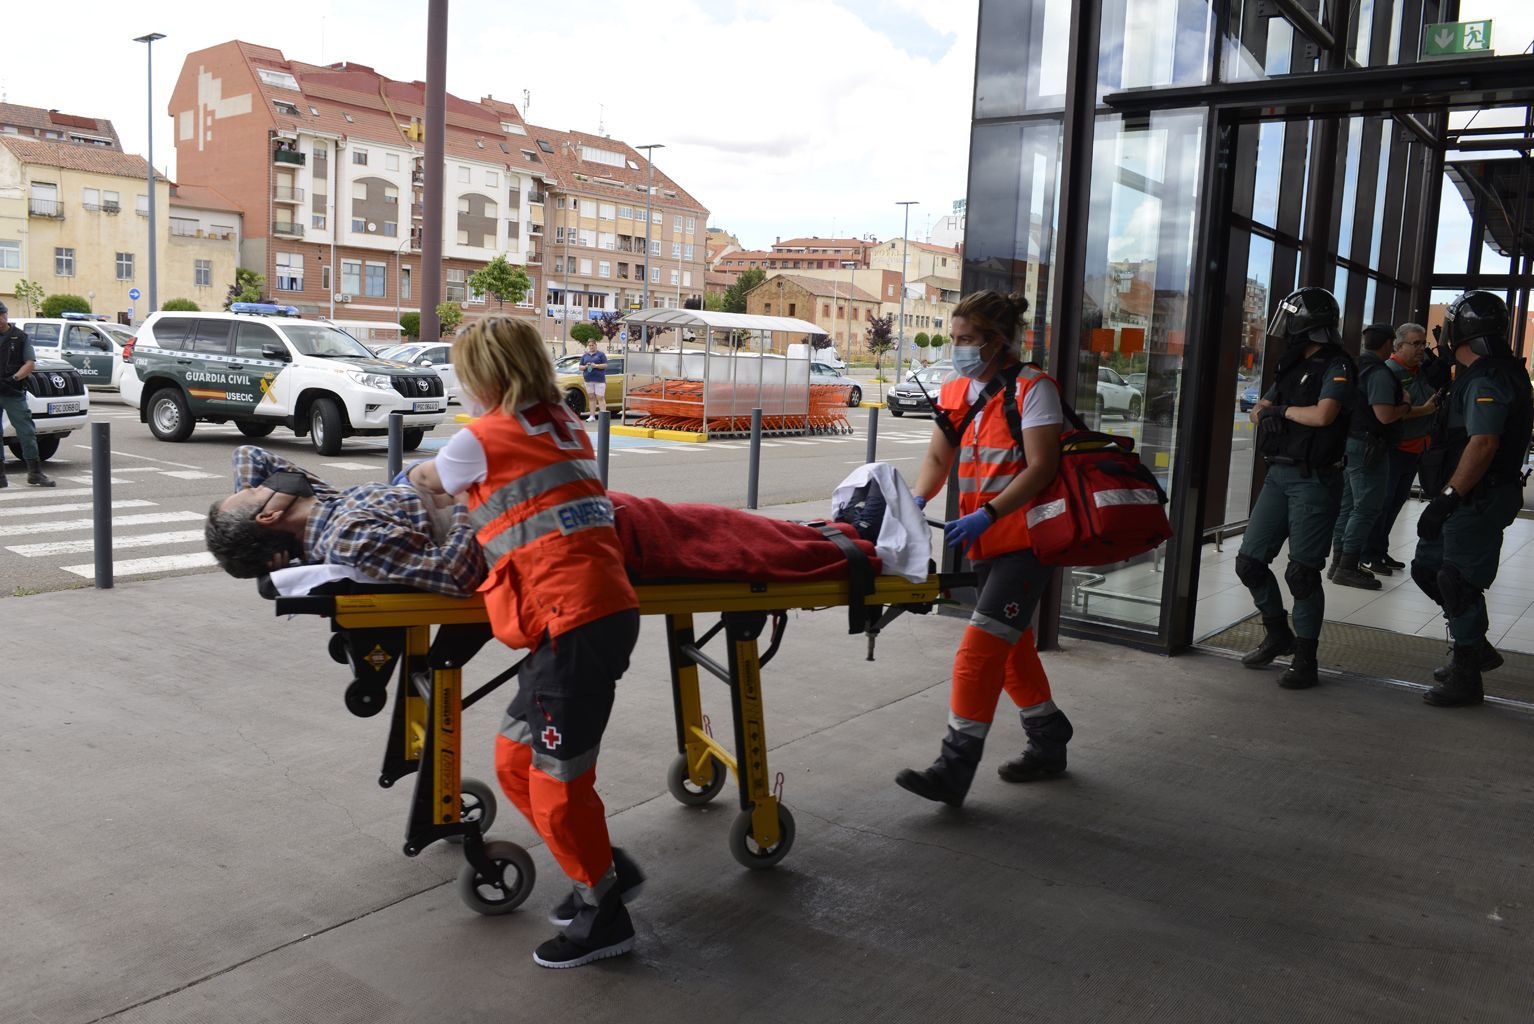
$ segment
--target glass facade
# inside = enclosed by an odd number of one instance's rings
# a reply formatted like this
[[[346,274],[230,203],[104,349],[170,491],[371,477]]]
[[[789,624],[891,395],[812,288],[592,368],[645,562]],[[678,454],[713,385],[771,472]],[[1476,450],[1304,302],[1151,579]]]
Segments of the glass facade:
[[[1158,552],[1111,567],[1063,570],[1058,601],[1044,612],[1068,630],[1111,634],[1174,650],[1229,621],[1204,621],[1200,602],[1225,585],[1202,569],[1230,556],[1266,468],[1254,456],[1248,411],[1266,387],[1275,355],[1264,332],[1275,302],[1301,283],[1331,286],[1344,308],[1344,341],[1355,351],[1364,324],[1427,319],[1433,290],[1451,275],[1516,273],[1519,260],[1480,240],[1487,227],[1440,239],[1436,212],[1485,187],[1491,172],[1478,165],[1444,174],[1445,108],[1470,108],[1474,96],[1404,109],[1398,97],[1434,87],[1417,56],[1424,27],[1454,14],[1437,0],[1324,0],[1319,6],[1270,0],[1105,0],[1093,11],[1065,0],[981,0],[963,288],[1025,292],[1033,310],[1029,346],[1092,428],[1129,437],[1170,495],[1175,538]],[[1499,104],[1522,98],[1492,89],[1534,58],[1503,57],[1475,61]]]

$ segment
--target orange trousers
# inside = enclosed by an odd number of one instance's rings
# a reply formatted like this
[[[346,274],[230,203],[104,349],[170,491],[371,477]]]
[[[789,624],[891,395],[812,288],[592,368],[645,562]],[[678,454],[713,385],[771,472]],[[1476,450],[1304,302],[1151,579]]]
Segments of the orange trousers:
[[[532,747],[500,735],[496,740],[495,763],[497,777],[504,792],[545,841],[562,870],[575,881],[590,888],[595,888],[612,865],[612,857],[604,806],[595,788],[596,772],[594,767],[569,782],[563,782],[532,766]]]
[[[1051,702],[1052,696],[1048,679],[1036,648],[1032,628],[1024,629],[1017,643],[1010,643],[971,624],[965,631],[954,661],[950,708],[955,715],[974,722],[989,723],[993,721],[1000,695],[1003,690],[1020,709]]]

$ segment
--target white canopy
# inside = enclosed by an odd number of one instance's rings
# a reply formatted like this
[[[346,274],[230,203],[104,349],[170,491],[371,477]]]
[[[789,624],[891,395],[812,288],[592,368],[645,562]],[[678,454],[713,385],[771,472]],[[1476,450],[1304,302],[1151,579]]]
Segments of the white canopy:
[[[694,329],[746,330],[824,335],[826,331],[813,323],[794,318],[731,313],[715,311],[672,308],[654,308],[630,313],[622,318],[626,323],[638,326],[671,326]]]

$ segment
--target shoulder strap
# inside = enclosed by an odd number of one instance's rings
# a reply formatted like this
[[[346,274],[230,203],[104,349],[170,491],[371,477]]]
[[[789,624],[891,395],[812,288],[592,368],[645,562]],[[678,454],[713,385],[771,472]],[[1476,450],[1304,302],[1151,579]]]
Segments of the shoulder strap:
[[[939,429],[952,447],[957,448],[961,446],[964,431],[978,414],[989,399],[995,395],[1002,387],[1002,375],[998,374],[985,387],[975,401],[971,405],[957,427],[952,424],[918,379],[917,382],[932,409],[937,410],[935,421]]]
[[[825,537],[835,543],[848,562],[849,599],[848,603],[849,625],[849,635],[864,632],[867,618],[866,597],[873,592],[875,583],[872,566],[867,556],[857,544],[833,524],[818,523],[814,524]]]

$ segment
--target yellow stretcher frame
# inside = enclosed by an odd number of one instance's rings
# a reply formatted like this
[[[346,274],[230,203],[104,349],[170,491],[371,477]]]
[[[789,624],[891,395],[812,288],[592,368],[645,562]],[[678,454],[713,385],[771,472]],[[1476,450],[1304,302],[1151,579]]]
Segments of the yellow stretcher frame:
[[[641,614],[665,617],[678,751],[667,773],[668,791],[685,806],[702,806],[719,794],[733,771],[738,781],[741,810],[730,831],[730,853],[748,869],[767,869],[781,861],[794,843],[794,822],[769,771],[761,671],[777,650],[789,610],[848,607],[851,622],[863,625],[871,661],[875,636],[898,614],[952,602],[948,593],[974,584],[973,573],[930,574],[921,584],[882,575],[857,585],[847,579],[805,583],[741,582],[654,583],[636,585]],[[386,788],[409,773],[418,773],[403,852],[412,857],[439,838],[463,842],[466,861],[457,886],[469,907],[485,915],[513,911],[531,892],[536,873],[525,849],[512,842],[483,840],[496,811],[491,787],[461,776],[460,721],[463,710],[515,675],[515,665],[467,698],[462,695],[461,667],[491,638],[483,600],[377,588],[365,591],[275,598],[277,615],[318,614],[332,618],[331,656],[354,669],[345,704],[356,715],[367,717],[384,710],[390,677],[398,678],[391,729],[379,783]],[[699,668],[720,679],[730,688],[736,755],[713,737],[702,712]],[[725,632],[727,659],[722,665],[701,650],[720,631]],[[721,620],[700,639],[695,635],[694,615],[718,612]],[[758,641],[771,618],[773,629],[767,653],[759,652]]]

